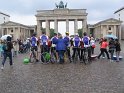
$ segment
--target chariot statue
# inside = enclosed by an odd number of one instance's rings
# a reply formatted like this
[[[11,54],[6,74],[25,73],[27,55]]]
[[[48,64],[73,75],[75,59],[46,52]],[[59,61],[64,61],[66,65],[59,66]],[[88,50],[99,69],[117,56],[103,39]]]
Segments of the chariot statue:
[[[58,8],[60,9],[67,8],[67,3],[65,4],[64,5],[63,1],[59,1],[61,2],[58,4],[55,3],[57,9]]]

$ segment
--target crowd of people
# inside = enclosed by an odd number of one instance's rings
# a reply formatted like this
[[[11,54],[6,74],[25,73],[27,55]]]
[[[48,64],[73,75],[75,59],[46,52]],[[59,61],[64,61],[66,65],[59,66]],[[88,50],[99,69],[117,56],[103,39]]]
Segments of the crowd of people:
[[[39,61],[38,54],[38,49],[41,49],[41,54],[44,52],[52,53],[53,51],[57,52],[55,53],[57,62],[62,63],[60,64],[64,63],[64,55],[66,51],[68,58],[71,64],[75,58],[76,51],[78,53],[78,57],[81,63],[82,62],[84,61],[84,51],[85,53],[87,48],[88,56],[89,60],[91,60],[91,55],[94,54],[94,50],[96,46],[95,41],[96,40],[92,37],[89,37],[86,32],[83,33],[83,37],[79,37],[79,35],[77,32],[73,38],[69,36],[69,32],[66,32],[65,35],[67,35],[63,37],[62,34],[58,33],[59,34],[55,33],[54,32],[54,36],[51,38],[48,37],[45,32],[42,32],[42,34],[38,39],[37,37],[37,33],[33,33],[32,37],[28,39],[23,42],[21,40],[13,41],[12,43],[11,38],[12,37],[8,37],[6,41],[1,42],[0,47],[1,57],[3,57],[2,65],[1,69],[5,68],[4,67],[5,62],[7,57],[9,57],[10,61],[10,65],[12,66],[13,65],[12,58],[13,56],[17,56],[19,52],[20,53],[23,53],[28,52],[33,49],[35,51],[36,55],[37,62]],[[99,40],[100,47],[100,51],[101,51],[99,55],[98,54],[98,59],[100,59],[101,55],[104,59],[106,53],[108,60],[109,58],[111,62],[112,61],[114,60],[113,58],[114,52],[116,52],[117,62],[119,62],[119,57],[121,49],[121,47],[118,39],[116,39],[110,38],[108,42],[106,38],[101,38],[100,42]],[[70,52],[71,48],[73,53]]]
[[[95,41],[96,40],[92,37],[89,37],[85,31],[83,34],[83,38],[79,37],[78,33],[77,32],[73,38],[72,39],[69,35],[69,32],[65,32],[66,36],[63,37],[62,34],[58,33],[59,34],[55,33],[54,32],[54,36],[50,39],[45,33],[44,31],[38,40],[36,33],[31,38],[31,48],[32,46],[35,50],[36,51],[38,50],[38,46],[40,46],[41,52],[41,53],[46,52],[51,52],[56,51],[56,59],[57,59],[59,63],[64,63],[64,55],[66,51],[68,58],[70,61],[71,63],[75,58],[76,51],[78,53],[78,57],[82,63],[84,60],[84,51],[85,53],[87,49],[88,54],[88,57],[90,61],[93,53],[94,55],[94,50],[96,46]],[[113,56],[115,51],[116,53],[117,60],[115,61],[119,62],[119,57],[121,49],[120,44],[118,39],[116,39],[110,38],[108,42],[106,38],[102,39],[104,38],[102,38],[99,43],[100,45],[100,49],[101,53],[98,55],[98,59],[100,59],[100,57],[102,54],[104,58],[105,57],[105,53],[106,53],[108,60],[109,58],[111,62],[112,61],[114,60]],[[70,49],[72,49],[73,53],[71,55]],[[37,62],[38,60],[38,55],[37,56]],[[39,53],[35,53],[37,54]]]

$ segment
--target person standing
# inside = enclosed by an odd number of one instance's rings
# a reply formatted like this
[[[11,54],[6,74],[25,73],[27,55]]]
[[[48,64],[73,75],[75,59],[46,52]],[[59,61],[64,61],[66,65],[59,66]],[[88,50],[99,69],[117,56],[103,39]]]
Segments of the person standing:
[[[51,54],[52,52],[55,56],[58,63],[59,62],[58,57],[58,55],[56,51],[56,44],[53,43],[53,41],[56,41],[58,39],[57,34],[58,33],[54,33],[54,35],[51,39],[52,44],[51,49]]]
[[[4,53],[3,52],[4,59],[3,57],[2,65],[1,69],[3,70],[4,69],[4,65],[7,57],[9,57],[10,62],[10,66],[14,65],[13,64],[12,59],[12,51],[13,45],[11,41],[11,37],[9,36],[8,36],[6,41],[5,41],[3,45],[3,49]]]
[[[33,51],[34,49],[36,56],[36,61],[38,62],[39,61],[38,58],[38,40],[36,36],[38,35],[36,34],[38,33],[34,32],[32,37],[31,38],[31,51]]]
[[[109,45],[109,52],[111,56],[111,60],[109,61],[113,62],[113,58],[115,47],[115,42],[113,38],[110,38]]]
[[[82,40],[84,44],[84,48],[85,50],[84,49],[85,53],[87,49],[88,52],[88,57],[90,61],[91,59],[91,48],[90,41],[90,37],[88,37],[86,32],[83,33],[84,37],[83,36]]]
[[[119,58],[121,49],[120,43],[118,39],[116,39],[115,42],[116,55],[117,59],[116,62],[119,62]]]
[[[59,32],[58,37],[58,39],[54,39],[53,42],[55,45],[56,43],[56,50],[58,53],[60,65],[61,64],[65,63],[64,62],[64,54],[66,49],[66,45],[67,43],[65,39],[64,40],[62,36]]]
[[[72,62],[70,52],[70,41],[69,32],[64,33],[67,35],[63,38],[67,41],[65,42],[67,42],[66,49],[68,56],[68,57],[70,61],[70,64]]]
[[[91,53],[94,54],[94,49],[96,45],[95,46],[95,41],[93,37],[92,36],[90,41],[91,47]]]
[[[80,44],[81,40],[78,33],[76,33],[74,38],[73,39],[73,52],[72,59],[74,60],[76,52],[77,50],[78,54],[79,59],[81,59],[80,52]]]
[[[49,38],[46,34],[46,32],[42,32],[42,35],[40,37],[40,41],[41,53],[46,52],[50,51],[48,49],[48,42]]]

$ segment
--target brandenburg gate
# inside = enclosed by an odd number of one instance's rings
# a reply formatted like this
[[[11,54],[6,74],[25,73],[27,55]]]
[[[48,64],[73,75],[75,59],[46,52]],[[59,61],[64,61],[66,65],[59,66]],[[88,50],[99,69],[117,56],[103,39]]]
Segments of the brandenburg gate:
[[[46,24],[46,33],[49,37],[50,27],[50,23],[51,21],[54,22],[54,32],[58,33],[58,21],[65,21],[66,23],[66,31],[69,31],[69,21],[74,21],[74,33],[77,33],[78,31],[78,21],[83,21],[81,22],[82,24],[83,32],[86,32],[87,30],[87,14],[89,13],[86,13],[86,9],[70,9],[66,8],[67,6],[67,2],[64,6],[64,4],[61,0],[58,6],[56,3],[56,8],[53,10],[38,10],[36,16],[35,14],[37,21],[37,31],[38,35],[41,35],[42,29],[41,30],[42,26],[42,23],[45,22]]]

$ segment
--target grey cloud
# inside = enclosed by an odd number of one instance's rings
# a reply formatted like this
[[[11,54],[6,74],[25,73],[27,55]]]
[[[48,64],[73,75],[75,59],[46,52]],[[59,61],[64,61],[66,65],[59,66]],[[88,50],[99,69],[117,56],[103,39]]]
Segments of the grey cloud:
[[[87,9],[88,15],[88,20],[99,20],[104,19],[108,17],[112,17],[111,16],[114,12],[115,11],[123,6],[123,0],[63,0],[64,3],[68,2],[68,8],[74,8],[79,9],[77,8],[83,9]],[[0,9],[1,13],[3,11],[9,12],[7,14],[9,13],[11,17],[11,13],[27,15],[31,15],[36,14],[36,10],[40,10],[44,9],[42,10],[54,9],[55,7],[55,3],[59,3],[60,0],[2,0],[0,4],[0,7],[1,11]]]

